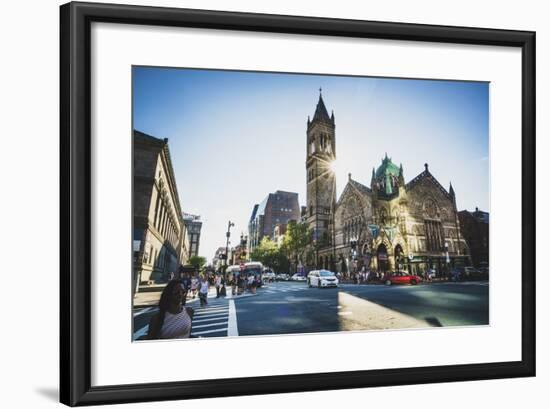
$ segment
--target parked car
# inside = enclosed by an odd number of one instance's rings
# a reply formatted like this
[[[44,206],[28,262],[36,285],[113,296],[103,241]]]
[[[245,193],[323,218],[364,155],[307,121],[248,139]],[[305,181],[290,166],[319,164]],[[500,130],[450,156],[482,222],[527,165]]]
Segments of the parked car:
[[[276,276],[274,272],[270,271],[269,271],[262,273],[262,278],[263,282],[272,282],[274,281]]]
[[[290,279],[290,275],[285,273],[279,273],[278,275],[277,273],[275,279],[278,281],[289,281]]]
[[[397,271],[398,272],[392,272],[388,273],[384,276],[383,280],[386,285],[399,284],[408,284],[415,285],[423,281],[419,276],[405,272],[401,272]]]
[[[293,281],[306,281],[306,277],[298,273],[297,273],[293,275],[290,280]]]
[[[486,273],[473,267],[467,266],[469,267],[456,267],[451,271],[450,278],[452,281],[479,280],[484,280],[488,279],[488,273]]]
[[[330,271],[326,270],[314,270],[309,273],[307,278],[308,286],[311,287],[316,286],[320,288],[323,287],[327,287],[331,286],[333,287],[337,287],[339,283],[338,279],[334,273]]]

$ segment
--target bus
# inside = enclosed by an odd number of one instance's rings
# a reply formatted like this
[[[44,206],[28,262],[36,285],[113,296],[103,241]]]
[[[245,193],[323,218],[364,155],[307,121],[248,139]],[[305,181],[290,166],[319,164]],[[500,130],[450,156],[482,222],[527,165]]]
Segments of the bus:
[[[234,277],[238,277],[242,273],[247,276],[251,274],[255,276],[257,282],[259,283],[258,286],[261,286],[262,282],[261,277],[264,270],[263,263],[259,262],[252,261],[244,263],[244,268],[245,269],[241,270],[241,265],[231,265],[226,268],[226,276],[229,281]]]

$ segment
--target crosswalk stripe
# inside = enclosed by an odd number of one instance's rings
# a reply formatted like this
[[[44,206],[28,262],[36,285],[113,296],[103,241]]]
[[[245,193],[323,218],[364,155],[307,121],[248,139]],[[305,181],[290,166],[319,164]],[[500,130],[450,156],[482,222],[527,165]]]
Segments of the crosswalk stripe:
[[[211,317],[216,317],[225,316],[229,313],[226,311],[224,312],[209,314],[196,315],[195,314],[194,319],[195,317],[200,319],[204,317],[204,318]]]
[[[206,312],[210,311],[221,310],[228,309],[228,306],[222,306],[218,307],[209,307],[205,308],[195,309],[196,312]]]
[[[222,322],[216,323],[206,324],[193,326],[193,328],[197,328],[212,327],[217,326],[224,325],[224,328],[227,329],[227,325],[228,321],[227,320]]]
[[[193,319],[193,322],[203,322],[221,320],[226,319],[226,315],[224,315],[222,316],[215,317],[209,318],[208,317],[206,318],[201,317],[199,318]]]
[[[191,335],[201,335],[206,334],[219,332],[223,332],[227,331],[227,326],[226,328],[220,329],[209,330],[197,332],[192,332]]]
[[[149,326],[150,325],[145,325],[145,326],[138,330],[134,332],[133,337],[134,342],[136,340],[142,336],[147,334]]]

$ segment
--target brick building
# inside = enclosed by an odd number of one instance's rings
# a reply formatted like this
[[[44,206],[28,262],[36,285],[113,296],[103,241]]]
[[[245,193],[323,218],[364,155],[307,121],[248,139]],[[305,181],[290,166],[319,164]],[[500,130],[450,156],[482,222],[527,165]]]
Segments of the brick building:
[[[263,237],[275,238],[275,226],[286,226],[290,220],[300,221],[300,208],[298,200],[298,194],[296,193],[278,190],[274,193],[271,193],[259,204],[254,205],[248,228],[248,247],[250,252],[259,245]]]
[[[489,213],[482,211],[481,212],[477,207],[474,212],[463,210],[458,213],[462,234],[466,240],[469,247],[473,265],[476,267],[488,267],[489,263]]]

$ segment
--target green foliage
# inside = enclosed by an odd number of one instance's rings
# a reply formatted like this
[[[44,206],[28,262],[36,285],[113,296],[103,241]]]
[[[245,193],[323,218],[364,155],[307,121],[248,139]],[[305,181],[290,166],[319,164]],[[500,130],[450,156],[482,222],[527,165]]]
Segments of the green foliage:
[[[308,225],[304,223],[298,223],[295,221],[290,221],[287,226],[285,235],[281,249],[287,256],[290,259],[296,262],[304,262],[307,255],[311,251],[312,237],[312,229],[308,227]]]
[[[276,272],[284,272],[288,271],[289,265],[288,259],[278,246],[268,237],[264,237],[256,248],[251,252],[251,260],[256,261],[260,261],[264,266],[272,268]]]
[[[198,270],[202,270],[203,267],[206,263],[206,259],[205,257],[197,256],[193,256],[189,259],[188,263]]]

